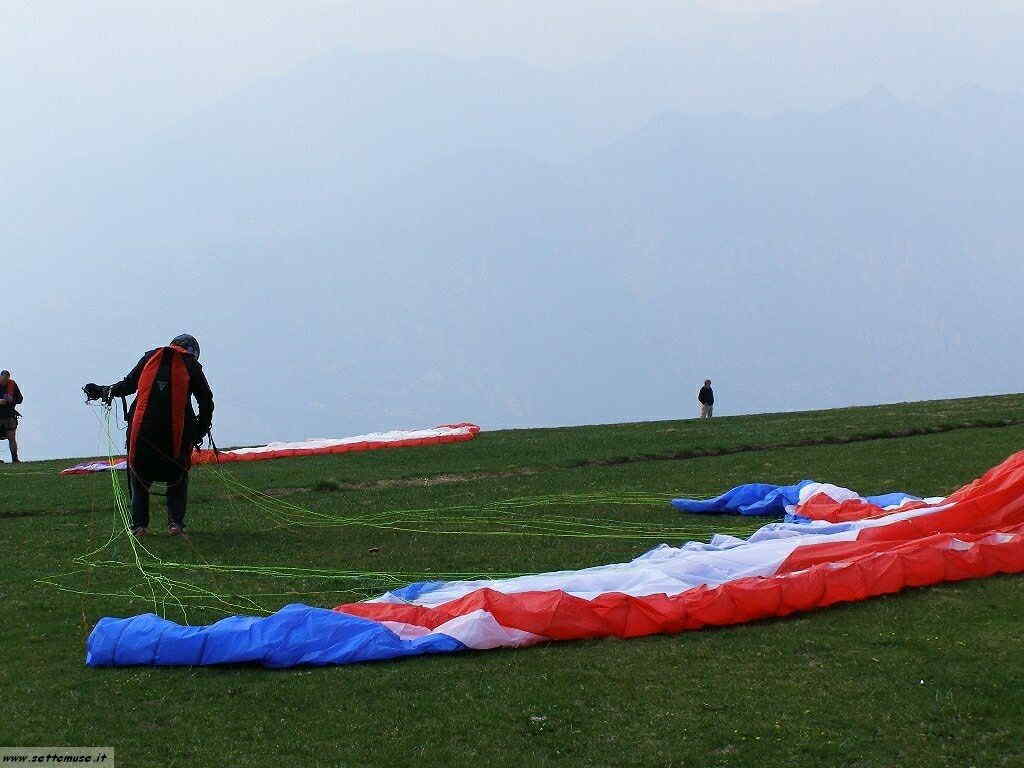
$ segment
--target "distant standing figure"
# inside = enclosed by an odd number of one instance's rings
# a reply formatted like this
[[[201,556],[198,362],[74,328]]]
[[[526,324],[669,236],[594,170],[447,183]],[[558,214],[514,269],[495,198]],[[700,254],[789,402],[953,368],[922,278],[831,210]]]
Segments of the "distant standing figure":
[[[0,440],[4,439],[8,441],[13,463],[20,463],[16,438],[19,414],[15,407],[23,402],[23,396],[16,382],[12,379],[8,370],[1,370],[0,375]]]
[[[713,417],[714,393],[711,385],[711,381],[709,378],[700,389],[697,398],[700,405],[700,419],[709,419]]]

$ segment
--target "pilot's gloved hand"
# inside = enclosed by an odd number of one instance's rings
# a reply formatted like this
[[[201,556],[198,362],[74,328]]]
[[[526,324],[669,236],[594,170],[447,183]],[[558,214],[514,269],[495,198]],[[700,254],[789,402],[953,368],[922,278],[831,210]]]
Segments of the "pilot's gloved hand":
[[[90,383],[83,386],[83,391],[86,395],[87,401],[100,400],[109,405],[112,400],[109,386],[101,386],[94,383]]]

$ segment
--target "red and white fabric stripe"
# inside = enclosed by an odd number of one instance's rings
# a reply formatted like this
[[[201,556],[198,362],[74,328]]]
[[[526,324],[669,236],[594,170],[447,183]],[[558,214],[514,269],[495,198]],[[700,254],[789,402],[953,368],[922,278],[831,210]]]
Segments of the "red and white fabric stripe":
[[[193,464],[202,464],[259,461],[315,455],[322,455],[462,442],[472,440],[480,431],[480,427],[469,422],[426,429],[408,430],[395,430],[343,438],[322,438],[296,442],[273,442],[265,445],[214,452],[210,450],[194,451],[192,459]],[[127,468],[123,458],[82,463],[64,470],[59,474],[64,475],[86,474]]]
[[[867,503],[845,489],[811,492],[796,513],[814,519],[808,523],[774,523],[765,526],[746,541],[726,536],[715,537],[710,544],[663,545],[630,562],[498,580],[451,582],[429,586],[410,601],[390,593],[371,601],[337,606],[336,611],[382,622],[404,639],[444,632],[471,648],[514,647],[544,641],[609,636],[629,637],[737,623],[813,609],[935,583],[1024,571],[1024,453],[1020,453],[945,499],[916,502],[889,511]]]

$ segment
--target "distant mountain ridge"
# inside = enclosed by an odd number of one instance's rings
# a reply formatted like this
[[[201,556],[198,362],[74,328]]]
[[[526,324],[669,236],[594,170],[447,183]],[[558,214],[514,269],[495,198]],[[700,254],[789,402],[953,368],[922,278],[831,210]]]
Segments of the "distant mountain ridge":
[[[344,412],[346,433],[471,419],[487,426],[644,420],[691,409],[693,384],[709,376],[722,382],[722,412],[749,412],[938,397],[1019,388],[1024,362],[1005,350],[1008,330],[1020,326],[1024,129],[1024,97],[966,88],[929,107],[905,102],[880,89],[831,110],[767,116],[663,114],[640,125],[596,125],[593,104],[574,101],[566,82],[508,62],[459,62],[415,55],[366,57],[344,54],[256,85],[178,125],[142,148],[84,158],[68,167],[12,227],[18,252],[30,254],[22,280],[34,284],[64,284],[45,311],[58,337],[79,338],[83,314],[117,330],[117,350],[69,350],[68,370],[125,366],[123,347],[142,350],[186,320],[212,349],[232,406],[217,411],[237,440],[300,439],[316,433],[324,412]],[[263,370],[300,397],[285,399],[268,412]],[[56,435],[74,414],[71,402],[42,417],[41,431]],[[117,277],[107,293],[77,293],[105,274]],[[39,303],[11,296],[14,316],[40,312]]]

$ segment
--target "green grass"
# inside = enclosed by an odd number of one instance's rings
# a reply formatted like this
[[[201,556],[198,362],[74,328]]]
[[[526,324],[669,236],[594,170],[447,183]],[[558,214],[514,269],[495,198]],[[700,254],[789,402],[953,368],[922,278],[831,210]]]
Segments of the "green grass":
[[[108,538],[112,507],[108,477],[57,478],[66,461],[0,466],[0,594],[5,622],[0,637],[0,743],[14,745],[113,745],[121,765],[277,765],[282,758],[314,765],[568,765],[789,766],[1023,765],[1024,667],[1020,637],[1024,620],[1023,579],[1009,576],[940,586],[780,620],[672,636],[569,643],[336,668],[269,671],[256,668],[91,670],[83,666],[84,638],[99,617],[149,611],[145,601],[75,595],[35,583]],[[473,443],[241,465],[229,469],[238,480],[309,508],[343,517],[365,511],[477,504],[526,495],[638,490],[705,495],[748,481],[792,482],[809,476],[871,492],[893,490],[944,495],[1024,445],[1024,395],[928,403],[721,419],[484,433]],[[413,534],[378,529],[281,527],[243,501],[206,468],[194,472],[190,517],[192,545],[160,535],[146,542],[162,558],[184,561],[411,571],[517,572],[579,567],[629,559],[656,543],[648,541]],[[323,579],[283,581],[199,573],[194,578],[219,593],[296,592],[258,599],[269,610],[296,599],[328,606],[351,598]],[[661,505],[566,507],[565,514],[634,520],[707,532],[751,522],[737,519],[684,519]],[[120,592],[139,579],[126,570],[102,570],[64,580],[89,592]],[[198,610],[192,622],[216,619],[216,613]]]

